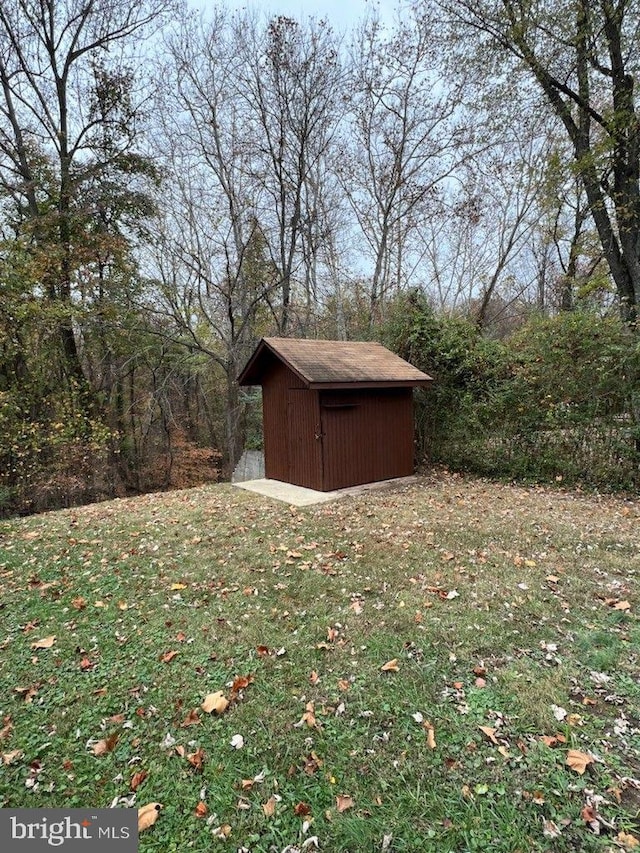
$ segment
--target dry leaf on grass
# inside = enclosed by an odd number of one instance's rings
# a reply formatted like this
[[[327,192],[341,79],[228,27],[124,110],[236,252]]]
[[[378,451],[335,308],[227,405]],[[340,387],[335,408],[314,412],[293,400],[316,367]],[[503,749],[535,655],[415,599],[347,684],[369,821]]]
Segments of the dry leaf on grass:
[[[380,668],[382,672],[395,672],[399,671],[399,665],[397,659],[393,659],[385,663]]]
[[[98,741],[93,745],[91,750],[94,755],[99,757],[112,751],[116,745],[119,737],[119,733],[115,733],[106,738]]]
[[[478,727],[493,744],[498,745],[499,743],[495,736],[496,729],[491,727],[485,726],[480,726]]]
[[[640,840],[633,835],[625,832],[624,831],[620,831],[615,839],[618,843],[624,845],[625,849],[630,850],[640,847]]]
[[[216,692],[208,694],[205,698],[201,706],[202,710],[206,713],[210,713],[223,714],[229,705],[229,701],[224,695],[223,691],[216,691]]]
[[[152,802],[143,806],[138,809],[138,832],[144,831],[154,825],[162,808],[162,804],[157,802]]]
[[[201,722],[198,714],[197,709],[192,709],[187,715],[183,721],[180,725],[180,727],[186,727],[199,724]]]
[[[245,689],[254,682],[254,677],[250,674],[246,676],[237,676],[233,681],[231,689],[234,694],[240,691]]]
[[[435,733],[433,725],[428,722],[426,722],[423,724],[427,734],[427,744],[430,749],[435,749],[436,747]]]
[[[136,792],[138,788],[144,781],[148,777],[148,773],[146,770],[142,770],[135,773],[132,777],[130,784],[130,789],[134,792]]]
[[[51,648],[54,644],[57,637],[54,634],[31,643],[30,647],[35,650]]]
[[[225,824],[211,830],[213,838],[224,841],[228,839],[232,832],[232,828],[229,824]]]
[[[569,750],[567,755],[566,764],[573,770],[580,775],[584,774],[587,766],[593,762],[593,758],[587,754],[577,750]]]
[[[200,747],[193,753],[191,753],[186,756],[188,761],[197,771],[201,771],[205,757],[205,753],[202,747]]]
[[[273,794],[266,803],[262,804],[262,808],[263,812],[266,817],[271,817],[274,815],[277,802]]]
[[[353,800],[350,795],[337,795],[336,798],[336,807],[338,812],[341,813],[351,808],[355,805]]]
[[[208,809],[207,805],[203,801],[199,801],[195,809],[194,813],[196,817],[201,818],[205,817],[208,813]]]

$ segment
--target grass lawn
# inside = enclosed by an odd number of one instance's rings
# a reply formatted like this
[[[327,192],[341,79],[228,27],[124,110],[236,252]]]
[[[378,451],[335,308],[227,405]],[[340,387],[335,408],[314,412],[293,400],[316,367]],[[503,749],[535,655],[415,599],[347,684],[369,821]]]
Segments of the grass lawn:
[[[225,485],[112,502],[0,523],[1,626],[0,631],[0,807],[162,806],[155,823],[140,834],[140,851],[438,851],[615,851],[640,849],[640,597],[640,504],[629,500],[539,488],[523,488],[443,475],[403,488],[298,510]]]

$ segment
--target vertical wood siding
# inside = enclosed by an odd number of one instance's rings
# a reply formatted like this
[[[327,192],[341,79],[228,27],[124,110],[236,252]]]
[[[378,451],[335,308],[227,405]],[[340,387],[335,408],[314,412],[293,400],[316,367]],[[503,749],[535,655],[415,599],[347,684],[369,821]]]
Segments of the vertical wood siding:
[[[326,491],[366,483],[413,474],[414,450],[413,398],[411,388],[319,391],[308,390],[302,381],[282,363],[276,361],[268,370],[263,381],[263,407],[265,470],[266,477],[318,490]]]
[[[411,389],[398,389],[322,392],[321,407],[323,434],[323,490],[327,491],[359,484],[409,475],[413,473],[413,406]]]
[[[322,469],[321,442],[314,437],[320,426],[320,417],[318,405],[318,393],[307,389],[302,381],[282,363],[275,363],[263,380],[263,410],[265,469],[265,477],[320,490],[322,489]]]

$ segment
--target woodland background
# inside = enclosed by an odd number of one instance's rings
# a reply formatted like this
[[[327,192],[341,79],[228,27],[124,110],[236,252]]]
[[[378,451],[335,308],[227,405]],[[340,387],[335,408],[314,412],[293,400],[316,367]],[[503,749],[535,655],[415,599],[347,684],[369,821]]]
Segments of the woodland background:
[[[0,514],[22,513],[227,477],[243,448],[260,444],[260,408],[256,392],[238,389],[236,378],[262,335],[379,340],[436,378],[434,390],[417,397],[416,459],[497,476],[636,490],[640,482],[640,121],[637,110],[639,3],[634,0],[439,0],[402,4],[394,27],[381,26],[373,11],[347,34],[336,34],[327,21],[294,19],[215,7],[203,15],[170,0],[4,0],[0,13]]]

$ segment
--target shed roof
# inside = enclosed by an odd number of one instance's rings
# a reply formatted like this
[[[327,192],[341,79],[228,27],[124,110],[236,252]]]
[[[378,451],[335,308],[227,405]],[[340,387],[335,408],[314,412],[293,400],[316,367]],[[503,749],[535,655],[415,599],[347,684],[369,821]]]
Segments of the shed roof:
[[[283,362],[310,388],[320,389],[329,388],[425,386],[432,382],[432,378],[419,370],[377,342],[352,342],[268,337],[261,340],[239,378],[240,385],[260,385],[266,372],[276,359]]]

